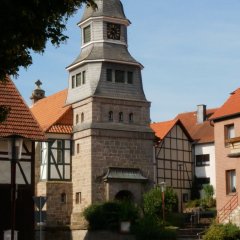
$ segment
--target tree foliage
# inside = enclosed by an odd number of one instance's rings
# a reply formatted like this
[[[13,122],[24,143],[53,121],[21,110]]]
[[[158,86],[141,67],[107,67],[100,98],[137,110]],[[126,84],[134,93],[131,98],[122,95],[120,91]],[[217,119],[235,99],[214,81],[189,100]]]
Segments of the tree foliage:
[[[53,45],[57,47],[68,38],[63,32],[66,28],[66,23],[69,17],[73,15],[80,6],[84,3],[95,8],[96,6],[93,0],[1,0],[0,7],[0,24],[1,28],[0,49],[0,81],[6,80],[6,75],[17,75],[20,67],[24,67],[26,68],[32,63],[32,59],[31,55],[32,51],[38,53],[43,53],[47,42],[49,39]]]
[[[144,193],[143,207],[145,214],[153,215],[161,218],[162,216],[162,193],[160,188],[158,187],[151,189],[150,191],[145,194]],[[165,211],[167,212],[171,212],[177,210],[178,200],[177,195],[173,190],[172,188],[168,187],[167,187],[164,196],[165,194]]]

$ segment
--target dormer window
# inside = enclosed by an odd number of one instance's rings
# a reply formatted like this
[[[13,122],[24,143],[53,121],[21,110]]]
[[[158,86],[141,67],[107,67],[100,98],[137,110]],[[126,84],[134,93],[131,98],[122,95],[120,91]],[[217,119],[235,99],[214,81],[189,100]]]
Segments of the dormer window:
[[[90,42],[91,40],[91,26],[89,25],[83,29],[83,42],[86,43]]]

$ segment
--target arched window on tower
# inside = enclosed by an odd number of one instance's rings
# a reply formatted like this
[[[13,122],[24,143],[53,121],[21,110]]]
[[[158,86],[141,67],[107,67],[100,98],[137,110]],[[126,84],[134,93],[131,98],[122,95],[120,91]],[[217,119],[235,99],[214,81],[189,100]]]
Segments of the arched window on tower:
[[[119,112],[119,122],[123,122],[123,112]]]
[[[129,122],[132,123],[133,121],[133,113],[130,113],[129,116]]]
[[[81,123],[85,122],[84,121],[84,113],[82,111],[81,116]]]
[[[113,121],[113,112],[111,111],[109,111],[108,118],[109,121]]]
[[[76,117],[76,121],[75,119],[76,125],[79,123],[79,115],[77,113]]]

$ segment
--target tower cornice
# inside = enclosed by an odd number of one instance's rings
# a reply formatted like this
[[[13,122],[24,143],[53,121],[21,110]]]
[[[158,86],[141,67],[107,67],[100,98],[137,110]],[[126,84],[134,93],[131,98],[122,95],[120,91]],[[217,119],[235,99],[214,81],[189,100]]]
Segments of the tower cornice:
[[[84,26],[89,24],[90,22],[95,21],[100,21],[98,20],[109,22],[120,24],[127,26],[128,26],[132,23],[127,19],[123,19],[111,17],[104,16],[100,16],[98,17],[91,17],[82,22],[80,22],[77,24],[81,29]]]
[[[106,59],[97,59],[95,60],[84,60],[74,64],[67,67],[66,66],[66,70],[70,71],[84,64],[89,63],[106,62],[116,63],[120,64],[124,64],[136,66],[140,67],[142,69],[145,67],[142,64],[133,62],[120,61],[116,60]]]

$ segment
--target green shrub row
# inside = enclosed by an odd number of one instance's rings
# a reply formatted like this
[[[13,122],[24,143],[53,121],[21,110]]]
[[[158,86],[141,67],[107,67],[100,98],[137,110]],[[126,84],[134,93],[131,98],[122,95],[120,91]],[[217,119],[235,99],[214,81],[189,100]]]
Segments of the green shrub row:
[[[203,238],[203,240],[239,240],[240,238],[240,228],[233,224],[229,223],[229,224],[222,225],[224,224],[213,224],[208,230]]]

